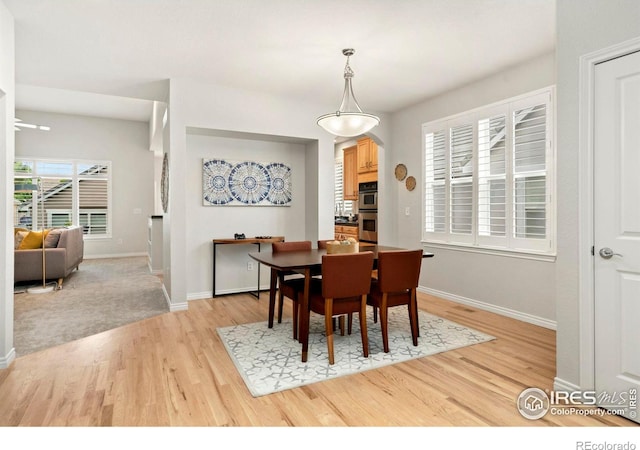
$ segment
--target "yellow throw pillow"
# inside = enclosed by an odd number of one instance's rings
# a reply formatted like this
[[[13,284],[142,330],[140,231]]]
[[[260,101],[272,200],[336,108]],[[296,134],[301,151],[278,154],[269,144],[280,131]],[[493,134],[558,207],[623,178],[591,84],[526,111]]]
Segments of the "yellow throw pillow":
[[[43,238],[43,231],[30,231],[20,244],[19,250],[30,249],[35,249],[42,248]]]

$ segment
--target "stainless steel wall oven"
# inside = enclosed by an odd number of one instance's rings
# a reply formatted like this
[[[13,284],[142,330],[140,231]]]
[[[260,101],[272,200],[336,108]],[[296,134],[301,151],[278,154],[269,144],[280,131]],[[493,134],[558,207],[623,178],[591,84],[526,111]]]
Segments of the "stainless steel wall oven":
[[[359,240],[361,241],[377,243],[378,239],[378,221],[377,182],[359,183],[358,223],[359,229]]]
[[[371,182],[367,183],[359,183],[359,199],[358,206],[359,210],[376,210],[376,212],[378,208],[377,197],[378,194],[377,189],[377,182]]]
[[[359,213],[358,217],[359,235],[359,239],[360,241],[377,243],[378,239],[378,215],[377,211],[365,211]]]

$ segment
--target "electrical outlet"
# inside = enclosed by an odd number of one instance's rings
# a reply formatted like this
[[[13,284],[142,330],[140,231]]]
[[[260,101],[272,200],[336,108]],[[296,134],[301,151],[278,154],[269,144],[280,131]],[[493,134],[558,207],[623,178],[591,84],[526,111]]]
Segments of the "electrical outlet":
[[[254,270],[254,266],[253,262],[249,261],[248,263],[247,261],[247,270],[250,271]]]
[[[410,207],[407,206],[405,209],[405,215],[408,216],[410,215]]]

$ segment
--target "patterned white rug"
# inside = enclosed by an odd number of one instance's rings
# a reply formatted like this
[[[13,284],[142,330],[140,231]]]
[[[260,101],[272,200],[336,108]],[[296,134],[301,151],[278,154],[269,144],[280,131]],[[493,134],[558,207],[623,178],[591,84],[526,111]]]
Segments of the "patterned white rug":
[[[380,325],[373,322],[372,308],[368,308],[367,322],[369,343],[369,358],[363,357],[359,326],[357,314],[354,314],[352,334],[343,336],[338,331],[334,336],[334,347],[335,365],[329,365],[324,326],[324,316],[311,314],[308,360],[305,364],[301,361],[301,345],[292,338],[292,325],[290,320],[275,324],[270,330],[266,321],[216,329],[252,395],[256,397],[414,359],[495,339],[494,337],[419,310],[420,335],[417,348],[412,343],[407,309],[403,306],[389,309],[389,353],[383,353]]]

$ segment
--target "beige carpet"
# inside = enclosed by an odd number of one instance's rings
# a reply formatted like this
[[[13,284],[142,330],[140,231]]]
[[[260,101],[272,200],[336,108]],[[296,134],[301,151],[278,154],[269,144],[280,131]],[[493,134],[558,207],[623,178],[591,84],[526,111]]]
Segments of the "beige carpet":
[[[29,294],[25,290],[28,285],[16,285],[14,289],[14,344],[18,357],[137,321],[164,313],[169,311],[162,289],[161,280],[156,276],[149,273],[146,256],[129,258],[98,259],[86,260],[63,282],[63,289],[43,294]]]

